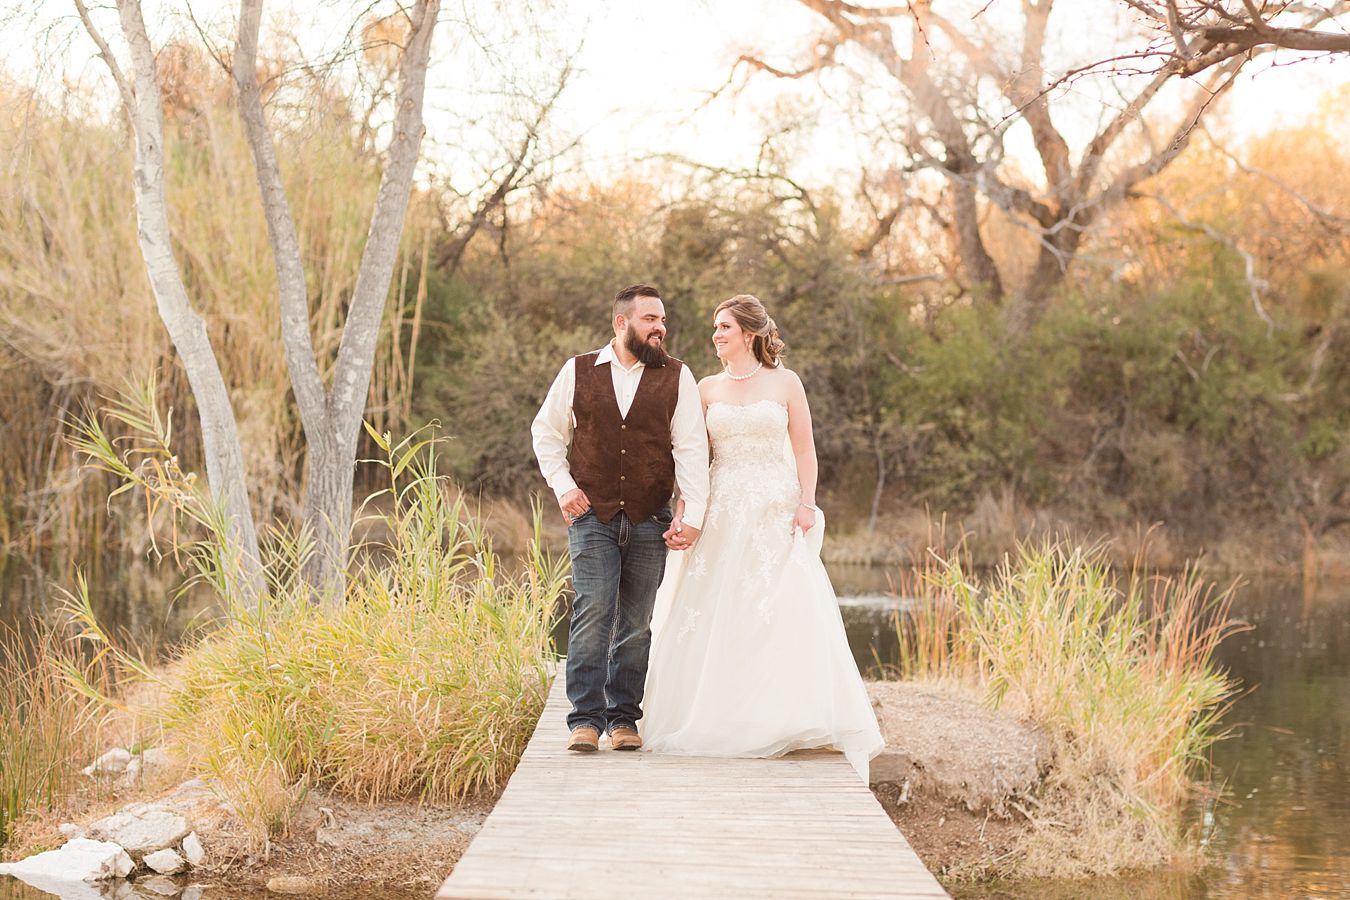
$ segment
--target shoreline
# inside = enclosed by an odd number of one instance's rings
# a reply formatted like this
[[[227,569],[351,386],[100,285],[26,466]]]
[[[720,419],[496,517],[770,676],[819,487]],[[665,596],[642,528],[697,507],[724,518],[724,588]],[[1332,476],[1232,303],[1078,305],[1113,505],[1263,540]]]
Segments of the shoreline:
[[[65,808],[28,819],[2,856],[11,860],[59,846],[72,833],[137,802],[167,809],[187,817],[207,851],[207,859],[186,876],[173,879],[180,892],[198,884],[217,896],[224,885],[247,890],[341,896],[378,887],[383,897],[396,890],[426,897],[450,872],[491,811],[501,791],[477,795],[461,803],[437,804],[405,800],[370,804],[341,797],[323,785],[311,788],[286,834],[273,838],[265,848],[250,847],[246,831],[227,805],[212,793],[209,783],[177,768],[145,772],[139,781],[119,786],[106,778],[90,779]],[[998,871],[997,858],[1006,855],[1029,824],[1008,804],[1036,785],[1045,764],[1046,747],[1032,728],[936,684],[869,680],[867,684],[888,745],[873,762],[871,791],[929,868],[947,883],[971,885]],[[924,734],[922,742],[898,740],[904,734]],[[154,876],[164,889],[164,876]]]

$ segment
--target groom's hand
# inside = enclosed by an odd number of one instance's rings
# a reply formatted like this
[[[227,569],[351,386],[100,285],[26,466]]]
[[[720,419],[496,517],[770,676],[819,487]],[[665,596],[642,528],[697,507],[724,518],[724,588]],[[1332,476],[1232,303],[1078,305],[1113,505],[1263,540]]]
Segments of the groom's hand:
[[[566,522],[570,525],[572,521],[590,509],[591,504],[585,493],[579,488],[575,488],[563,494],[559,501],[559,507]]]
[[[683,522],[678,516],[672,522],[671,526],[662,536],[668,548],[672,550],[685,550],[690,548],[699,536],[701,530]]]

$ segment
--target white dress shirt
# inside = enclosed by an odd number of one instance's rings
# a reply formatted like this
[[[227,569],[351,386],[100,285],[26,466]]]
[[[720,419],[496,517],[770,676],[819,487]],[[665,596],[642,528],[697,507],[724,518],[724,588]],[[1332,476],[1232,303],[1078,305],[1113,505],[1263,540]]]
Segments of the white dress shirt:
[[[694,528],[702,528],[709,490],[709,457],[708,442],[701,401],[693,374],[687,366],[681,366],[676,408],[671,421],[672,452],[679,495],[685,504],[684,521]],[[577,486],[571,475],[567,455],[575,425],[573,406],[575,382],[575,361],[569,359],[562,367],[550,388],[544,403],[532,424],[533,447],[545,479],[559,499]],[[600,350],[594,365],[609,363],[616,398],[621,416],[627,416],[645,368],[641,361],[627,369],[622,366],[610,343]]]

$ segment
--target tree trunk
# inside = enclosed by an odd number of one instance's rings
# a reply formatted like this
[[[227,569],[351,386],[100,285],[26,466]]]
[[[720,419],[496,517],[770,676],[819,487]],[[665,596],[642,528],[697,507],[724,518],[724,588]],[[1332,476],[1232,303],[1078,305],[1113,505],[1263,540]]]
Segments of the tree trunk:
[[[971,280],[974,291],[979,298],[995,305],[1001,304],[1004,294],[1004,288],[997,265],[988,252],[979,230],[979,205],[977,192],[973,186],[958,180],[950,180],[949,184],[953,195],[952,204],[958,251],[962,266]]]
[[[325,389],[313,348],[303,267],[294,226],[256,80],[256,56],[263,0],[245,0],[241,10],[234,74],[240,103],[240,113],[254,158],[277,273],[282,332],[288,366],[309,449],[304,506],[305,525],[315,543],[303,574],[317,596],[335,604],[343,601],[352,518],[353,486],[356,451],[381,323],[401,237],[423,130],[422,109],[430,42],[439,10],[439,0],[419,0],[408,14],[411,29],[400,64],[393,135],[337,357],[331,389]]]
[[[1086,225],[1061,221],[1058,230],[1050,234],[1043,234],[1037,263],[1027,282],[1007,311],[1008,332],[1013,335],[1025,334],[1038,323],[1056,290],[1066,276],[1068,267],[1075,257]]]
[[[247,492],[247,475],[230,397],[203,319],[192,306],[173,252],[167,206],[161,97],[154,56],[138,0],[118,0],[121,26],[130,51],[130,80],[123,75],[106,43],[94,27],[83,2],[76,0],[78,13],[113,74],[135,137],[133,188],[137,211],[138,239],[157,309],[184,367],[198,409],[209,490],[225,516],[225,539],[238,558],[227,562],[226,578],[233,594],[247,606],[257,606],[265,591],[256,527]]]
[[[345,578],[345,563],[352,513],[352,488],[356,451],[383,313],[389,291],[412,186],[412,179],[424,130],[422,112],[430,43],[440,5],[439,0],[419,0],[410,14],[411,31],[401,61],[392,140],[338,353],[328,406],[329,424],[336,457],[311,458],[306,495],[307,523],[316,535],[317,549],[308,572],[310,582],[335,601],[341,600]]]

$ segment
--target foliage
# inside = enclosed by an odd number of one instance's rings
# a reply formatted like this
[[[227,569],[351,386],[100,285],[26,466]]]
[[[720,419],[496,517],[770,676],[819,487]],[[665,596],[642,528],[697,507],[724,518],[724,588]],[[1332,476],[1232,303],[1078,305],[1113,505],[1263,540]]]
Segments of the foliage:
[[[1001,312],[951,281],[952,253],[921,196],[883,230],[874,201],[841,188],[805,187],[783,174],[793,167],[771,141],[761,169],[733,173],[671,162],[645,164],[608,183],[539,175],[530,194],[490,210],[461,256],[440,252],[461,234],[448,219],[468,201],[434,179],[419,189],[367,410],[378,429],[404,430],[436,419],[447,424],[439,465],[467,489],[520,501],[542,487],[527,431],[552,377],[569,356],[598,347],[609,335],[609,297],[626,282],[651,281],[665,294],[672,350],[702,376],[718,370],[707,339],[711,309],[731,293],[750,291],[766,301],[788,344],[788,363],[804,377],[815,420],[823,490],[842,527],[920,506],[962,517],[1000,494],[1094,532],[1164,519],[1192,547],[1261,527],[1274,554],[1296,554],[1306,532],[1318,537],[1350,519],[1350,245],[1341,204],[1347,105],[1332,97],[1318,116],[1229,150],[1206,133],[1143,191],[1168,196],[1188,226],[1146,196],[1119,208],[1087,237],[1069,278],[1034,328],[1012,341]],[[0,476],[0,541],[65,544],[75,553],[127,540],[90,499],[110,489],[108,479],[79,478],[58,450],[70,409],[152,368],[162,372],[158,400],[192,422],[192,398],[145,296],[132,228],[107,228],[107,221],[132,222],[120,134],[71,95],[63,107],[35,105],[24,129],[2,133],[0,147],[25,168],[0,191],[0,314],[7,330],[0,446],[14,462]],[[261,522],[298,519],[302,434],[289,404],[274,312],[265,236],[252,197],[251,166],[221,78],[178,44],[165,53],[177,249],[194,295],[218,341],[237,408]],[[332,354],[359,252],[377,165],[362,143],[348,100],[317,84],[305,112],[277,134],[307,262],[319,354]],[[991,221],[986,238],[1001,261],[1034,256],[1024,231],[1002,236]],[[187,427],[176,441],[185,468],[197,466],[196,436]],[[1257,313],[1241,250],[1252,258],[1268,323]],[[288,86],[288,97],[309,97],[304,82]]]
[[[1217,592],[1191,571],[1159,577],[1140,569],[1118,574],[1106,563],[1104,550],[1048,541],[1023,545],[988,578],[971,574],[960,550],[931,559],[919,580],[921,595],[914,616],[899,631],[906,676],[945,679],[981,691],[988,703],[1028,718],[1049,733],[1052,763],[1039,791],[1022,811],[1033,825],[1002,873],[1028,877],[1083,877],[1159,865],[1190,852],[1180,823],[1183,804],[1194,794],[1211,745],[1223,735],[1217,723],[1236,685],[1213,663],[1216,646],[1244,625],[1228,617],[1233,589]]]

